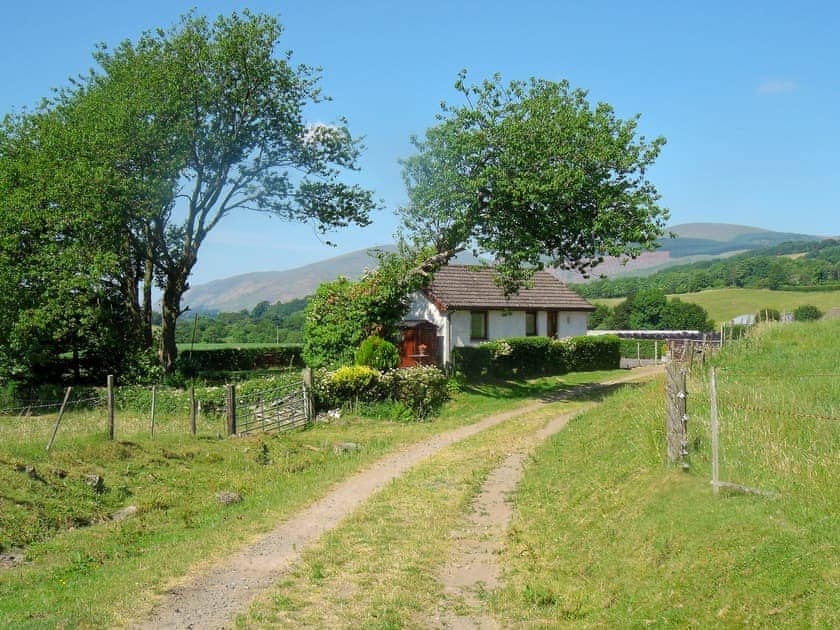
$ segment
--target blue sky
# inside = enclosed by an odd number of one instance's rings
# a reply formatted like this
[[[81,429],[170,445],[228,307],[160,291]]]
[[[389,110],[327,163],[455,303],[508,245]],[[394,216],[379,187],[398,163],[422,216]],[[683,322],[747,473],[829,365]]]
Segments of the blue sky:
[[[31,105],[90,66],[95,42],[116,43],[150,28],[172,25],[190,7],[210,16],[246,8],[278,15],[286,28],[283,46],[294,51],[294,60],[323,67],[323,88],[335,100],[310,112],[312,120],[328,122],[343,114],[368,147],[354,180],[374,190],[386,205],[368,228],[338,232],[329,237],[340,245],[333,249],[320,242],[311,227],[291,225],[259,215],[235,215],[221,224],[204,245],[192,278],[193,285],[244,272],[291,268],[371,245],[390,242],[397,225],[392,211],[406,199],[397,160],[412,153],[409,138],[434,124],[441,100],[458,101],[452,85],[460,68],[476,81],[499,71],[505,79],[568,79],[574,86],[589,90],[591,101],[609,101],[623,118],[641,112],[641,131],[649,137],[663,135],[669,140],[651,174],[675,223],[706,221],[737,223],[777,230],[826,235],[840,235],[840,40],[835,33],[840,20],[840,2],[535,2],[449,2],[323,1],[183,2],[179,0],[39,2],[34,0],[6,4],[1,48],[0,114]]]

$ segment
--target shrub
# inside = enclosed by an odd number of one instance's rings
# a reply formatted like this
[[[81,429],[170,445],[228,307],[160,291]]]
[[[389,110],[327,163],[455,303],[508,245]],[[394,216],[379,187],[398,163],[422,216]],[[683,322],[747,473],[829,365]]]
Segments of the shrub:
[[[795,321],[812,321],[821,319],[823,315],[822,311],[814,305],[802,305],[793,310],[793,316]]]
[[[620,339],[611,335],[592,337],[582,336],[556,341],[543,337],[514,338],[503,340],[495,340],[476,347],[456,347],[453,352],[453,366],[457,372],[468,378],[494,377],[505,378],[513,376],[522,378],[541,375],[554,375],[568,372],[619,368],[620,362]]]
[[[374,401],[381,398],[379,385],[380,373],[375,369],[365,366],[346,366],[331,372],[320,370],[316,373],[314,380],[314,389],[317,407],[322,409],[337,407],[347,403],[354,407],[361,401]]]
[[[317,408],[323,409],[349,405],[355,409],[362,403],[365,414],[387,415],[393,419],[403,419],[406,409],[410,410],[412,417],[418,419],[426,418],[437,409],[449,396],[448,380],[443,372],[437,368],[428,366],[418,366],[381,373],[367,366],[349,366],[333,371],[319,370],[314,376],[314,387]],[[394,405],[366,404],[390,402]]]
[[[386,371],[394,369],[399,365],[400,357],[397,347],[392,343],[377,336],[372,335],[363,341],[355,354],[355,365],[366,366],[382,371]]]
[[[383,375],[381,380],[382,392],[386,398],[399,402],[411,409],[416,419],[424,419],[439,408],[449,397],[448,379],[440,369],[432,366],[416,366],[392,371]]]

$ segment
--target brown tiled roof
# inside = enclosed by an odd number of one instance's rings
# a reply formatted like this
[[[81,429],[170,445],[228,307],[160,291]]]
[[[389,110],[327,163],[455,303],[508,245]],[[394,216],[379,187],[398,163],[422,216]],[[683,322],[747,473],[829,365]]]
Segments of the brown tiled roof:
[[[593,306],[545,270],[536,272],[531,279],[532,287],[521,289],[518,294],[505,297],[502,290],[495,282],[496,272],[491,268],[485,268],[452,265],[440,268],[426,291],[427,296],[446,310],[481,309],[542,310],[594,310]]]

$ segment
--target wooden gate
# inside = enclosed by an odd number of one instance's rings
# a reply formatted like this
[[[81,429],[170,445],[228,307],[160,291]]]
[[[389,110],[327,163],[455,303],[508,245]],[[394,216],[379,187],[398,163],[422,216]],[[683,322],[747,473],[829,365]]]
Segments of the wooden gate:
[[[242,434],[257,431],[283,431],[305,426],[311,418],[312,410],[310,395],[305,379],[284,385],[240,396],[236,394],[235,433]]]

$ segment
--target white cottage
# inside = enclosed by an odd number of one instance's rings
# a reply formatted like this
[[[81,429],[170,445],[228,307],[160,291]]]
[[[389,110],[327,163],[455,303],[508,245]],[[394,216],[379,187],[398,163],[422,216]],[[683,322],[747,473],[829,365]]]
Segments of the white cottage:
[[[440,269],[429,286],[415,295],[405,320],[402,324],[403,340],[401,351],[403,366],[429,362],[450,363],[452,348],[476,345],[484,341],[502,338],[532,336],[547,336],[561,338],[586,334],[588,315],[595,308],[547,271],[537,271],[531,281],[533,286],[521,289],[518,294],[507,297],[496,283],[494,269],[451,265]]]

